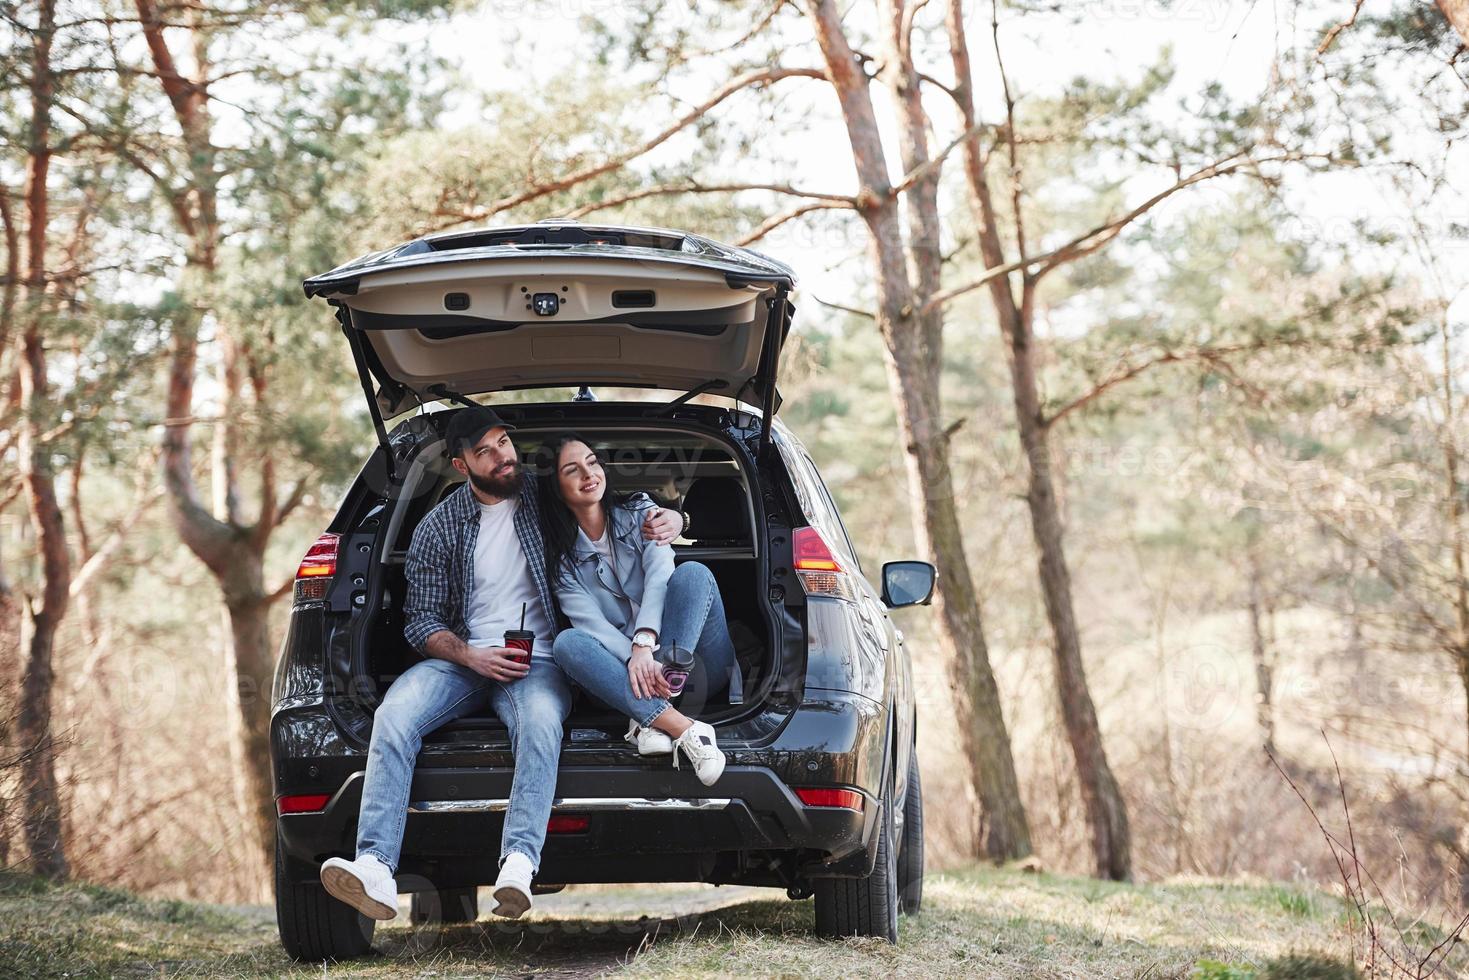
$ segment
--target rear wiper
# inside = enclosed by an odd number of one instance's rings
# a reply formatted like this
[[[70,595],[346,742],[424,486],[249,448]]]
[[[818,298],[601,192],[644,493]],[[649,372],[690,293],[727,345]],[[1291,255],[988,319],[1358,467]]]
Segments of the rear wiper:
[[[727,382],[721,379],[712,379],[700,384],[672,401],[644,412],[644,417],[651,418],[670,415],[678,408],[699,395],[715,390],[727,387]]]

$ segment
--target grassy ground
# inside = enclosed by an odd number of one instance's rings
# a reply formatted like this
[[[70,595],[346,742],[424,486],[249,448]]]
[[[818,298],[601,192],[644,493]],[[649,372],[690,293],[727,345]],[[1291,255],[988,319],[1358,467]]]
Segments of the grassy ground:
[[[400,923],[377,931],[377,954],[358,962],[328,966],[292,964],[279,949],[269,908],[231,908],[139,899],[122,892],[80,885],[58,887],[0,872],[0,977],[189,976],[271,977],[286,975],[445,977],[491,974],[548,977],[592,976],[626,971],[636,975],[1102,977],[1250,977],[1289,952],[1341,955],[1347,944],[1342,906],[1329,897],[1277,887],[1204,882],[1130,886],[1004,870],[978,869],[929,877],[923,915],[902,920],[898,947],[864,939],[833,943],[812,937],[812,902],[791,902],[777,891],[747,889],[574,889],[546,901],[523,923],[482,920],[472,925],[414,930]],[[674,910],[704,910],[676,916]]]

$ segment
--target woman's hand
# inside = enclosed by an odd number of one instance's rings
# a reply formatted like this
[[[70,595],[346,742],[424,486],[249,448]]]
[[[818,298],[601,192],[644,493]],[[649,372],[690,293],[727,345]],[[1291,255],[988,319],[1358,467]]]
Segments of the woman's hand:
[[[671,693],[671,689],[663,673],[662,667],[653,659],[651,647],[635,645],[632,650],[632,656],[628,664],[629,680],[634,696],[640,699],[656,697],[668,697]]]

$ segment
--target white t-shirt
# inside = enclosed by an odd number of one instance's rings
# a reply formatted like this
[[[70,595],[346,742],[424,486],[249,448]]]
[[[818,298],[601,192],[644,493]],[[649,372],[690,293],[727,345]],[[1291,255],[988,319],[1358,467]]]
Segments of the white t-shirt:
[[[517,496],[491,505],[477,501],[480,517],[473,558],[473,583],[467,606],[466,621],[472,647],[504,646],[504,631],[519,628],[524,604],[524,628],[535,632],[536,638],[532,654],[535,658],[551,658],[552,632],[514,524],[520,502]]]

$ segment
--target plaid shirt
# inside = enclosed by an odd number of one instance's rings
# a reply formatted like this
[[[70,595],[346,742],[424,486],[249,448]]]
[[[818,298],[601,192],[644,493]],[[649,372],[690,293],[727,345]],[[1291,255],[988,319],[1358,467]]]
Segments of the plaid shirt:
[[[408,588],[405,604],[405,637],[416,650],[426,655],[425,642],[433,633],[447,629],[467,642],[470,637],[464,613],[473,587],[473,561],[481,511],[467,481],[429,512],[414,532],[404,565]],[[555,629],[556,614],[545,566],[535,476],[526,472],[513,524],[548,619]]]

